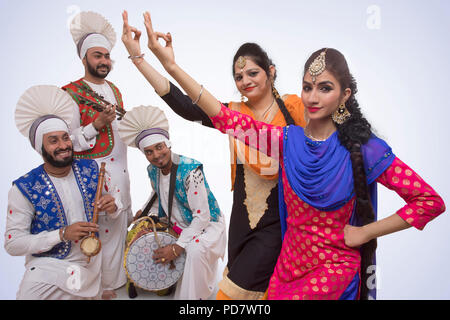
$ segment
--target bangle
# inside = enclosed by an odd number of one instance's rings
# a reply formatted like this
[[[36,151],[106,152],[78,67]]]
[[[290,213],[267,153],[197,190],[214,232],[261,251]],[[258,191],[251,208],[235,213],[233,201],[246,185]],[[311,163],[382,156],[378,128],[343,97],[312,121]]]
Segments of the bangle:
[[[176,253],[175,247],[176,246],[172,245],[172,250],[175,257],[176,257],[180,256]]]
[[[145,53],[140,54],[142,55],[135,56],[131,56],[131,54],[128,58],[132,60],[140,58],[143,58],[145,54]]]
[[[201,97],[203,92],[203,88],[204,88],[202,84],[201,87],[200,92],[198,97],[194,102],[193,100],[192,104],[197,104],[199,101]]]
[[[59,230],[61,230],[60,233],[60,237],[63,242],[65,242],[69,241],[64,238],[66,229],[66,227],[64,227]]]

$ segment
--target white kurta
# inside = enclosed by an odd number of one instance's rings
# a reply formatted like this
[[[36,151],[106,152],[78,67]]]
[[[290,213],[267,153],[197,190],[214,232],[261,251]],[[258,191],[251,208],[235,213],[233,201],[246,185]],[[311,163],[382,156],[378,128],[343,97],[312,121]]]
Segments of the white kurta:
[[[63,259],[47,257],[35,257],[31,255],[46,252],[61,242],[59,235],[59,230],[42,232],[38,234],[30,234],[30,228],[35,212],[34,207],[15,185],[10,190],[8,196],[8,211],[5,235],[5,248],[8,253],[14,256],[26,256],[25,266],[26,270],[17,294],[17,299],[73,299],[96,298],[101,292],[100,270],[103,250],[87,264],[87,257],[80,251],[80,243],[72,242],[72,248],[68,256]],[[67,177],[60,178],[50,177],[61,200],[66,216],[68,225],[87,220],[85,213],[82,197],[72,169]]]
[[[173,201],[171,221],[173,224],[183,230],[180,235],[177,244],[185,249],[186,255],[186,261],[183,276],[178,282],[174,298],[183,300],[208,299],[213,292],[217,284],[217,277],[218,258],[224,259],[226,247],[226,224],[222,213],[217,222],[210,221],[210,213],[207,192],[201,170],[191,172],[187,180],[187,195],[188,203],[193,215],[193,220],[189,225],[184,222],[175,195]],[[161,172],[159,184],[161,200],[161,205],[165,212],[168,213],[168,197],[170,181],[170,174],[164,176]],[[151,212],[158,212],[158,200],[153,205]],[[147,202],[148,203],[153,195],[153,193]]]
[[[100,238],[102,242],[103,259],[102,270],[102,283],[105,290],[117,289],[126,283],[127,279],[123,264],[127,228],[133,217],[131,205],[130,186],[130,181],[127,166],[127,147],[122,141],[118,133],[118,120],[114,120],[111,124],[114,138],[114,145],[112,151],[108,156],[94,159],[100,166],[101,162],[105,162],[107,171],[112,180],[112,185],[116,185],[117,191],[121,196],[121,201],[125,209],[118,215],[99,216],[100,234]],[[74,151],[85,151],[95,146],[96,141],[96,137],[98,133],[91,123],[84,127],[75,127],[71,128],[71,137],[74,143]],[[92,89],[113,104],[117,104],[114,94],[110,86],[106,82],[102,85],[93,84],[85,80]],[[74,118],[73,123],[78,125],[80,122],[80,116],[78,108],[74,112]]]

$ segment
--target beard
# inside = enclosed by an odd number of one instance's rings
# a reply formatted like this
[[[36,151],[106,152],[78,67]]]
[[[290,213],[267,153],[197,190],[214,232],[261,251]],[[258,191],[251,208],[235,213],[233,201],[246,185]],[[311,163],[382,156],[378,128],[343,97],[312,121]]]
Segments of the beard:
[[[47,162],[51,165],[58,168],[63,168],[72,165],[73,161],[73,148],[71,147],[64,149],[56,149],[53,153],[53,155],[51,155],[47,152],[43,146],[42,147],[42,155],[45,161]],[[66,151],[70,151],[71,155],[67,157],[62,160],[56,160],[55,156],[59,153],[64,152]]]
[[[171,152],[170,149],[168,153],[161,156],[160,158],[150,161],[151,164],[161,170],[167,169],[168,168],[172,166],[172,159]],[[161,162],[163,163],[160,163]]]
[[[164,169],[170,166],[170,159],[163,161],[161,165],[159,162],[161,161],[159,159],[151,163],[153,164],[153,165],[159,169],[163,170]]]
[[[86,63],[88,71],[91,75],[98,78],[105,79],[108,75],[111,70],[111,66],[104,64],[100,64],[96,66],[91,65],[89,61],[87,55],[86,58]],[[103,67],[107,69],[107,71],[105,72],[99,71],[100,68],[104,68]]]

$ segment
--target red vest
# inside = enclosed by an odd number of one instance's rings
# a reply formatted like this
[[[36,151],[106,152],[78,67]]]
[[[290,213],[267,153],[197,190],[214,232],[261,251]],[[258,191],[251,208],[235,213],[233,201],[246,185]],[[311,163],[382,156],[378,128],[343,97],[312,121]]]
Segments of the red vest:
[[[100,130],[96,138],[96,145],[91,149],[80,152],[74,152],[74,157],[80,159],[93,159],[107,156],[111,153],[114,146],[114,137],[111,125],[107,125]],[[100,102],[95,98],[94,98],[82,90],[78,89],[74,84],[69,84],[61,88],[67,91],[79,106],[80,118],[81,118],[80,125],[82,126],[86,126],[94,121],[98,116],[98,111],[89,106],[80,103],[77,96],[73,95],[72,91],[94,102]],[[113,91],[119,107],[123,107],[122,95],[117,87],[113,83],[106,81],[110,86]],[[92,89],[83,79],[73,82],[80,86]]]

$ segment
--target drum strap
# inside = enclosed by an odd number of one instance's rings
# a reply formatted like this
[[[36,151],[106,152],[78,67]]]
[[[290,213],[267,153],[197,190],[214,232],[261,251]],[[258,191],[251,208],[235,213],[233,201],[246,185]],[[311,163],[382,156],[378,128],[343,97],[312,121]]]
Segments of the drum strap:
[[[173,199],[176,181],[177,172],[179,160],[179,156],[174,154],[174,160],[171,168],[171,172],[169,188],[168,219],[169,223],[169,227],[173,226],[172,225],[171,220],[172,209]],[[151,199],[148,203],[139,217],[140,218],[144,217],[149,215],[149,212],[151,208],[156,200],[157,196],[157,193],[155,192]]]
[[[172,208],[174,194],[176,181],[178,165],[179,161],[179,156],[173,153],[174,157],[171,169],[171,174],[169,187],[169,191],[168,216],[168,223],[170,229],[172,226],[171,220]]]
[[[155,201],[157,197],[157,193],[155,192],[151,199],[148,203],[139,217],[140,218],[147,216],[148,216],[149,212]]]

